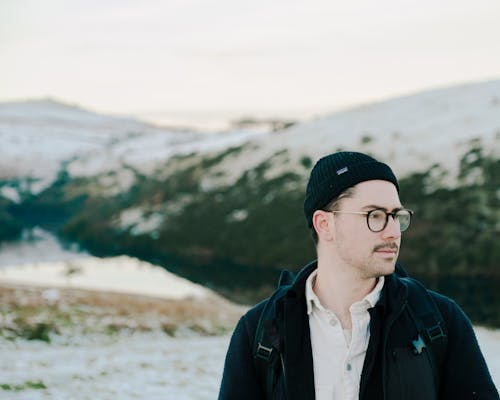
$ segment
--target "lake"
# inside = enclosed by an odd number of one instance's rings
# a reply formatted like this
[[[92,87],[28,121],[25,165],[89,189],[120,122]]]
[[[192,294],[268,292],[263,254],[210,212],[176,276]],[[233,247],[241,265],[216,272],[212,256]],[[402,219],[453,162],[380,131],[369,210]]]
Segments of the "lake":
[[[455,300],[471,319],[474,324],[500,328],[500,278],[468,278],[415,276],[429,288],[439,292]],[[23,240],[16,243],[6,243],[0,244],[0,268],[27,263],[49,261],[60,261],[88,255],[84,250],[79,249],[78,245],[63,242],[46,230],[37,227],[23,232]],[[232,268],[228,266],[220,265],[211,273],[229,277],[228,282],[236,282],[249,292],[259,284],[256,280],[260,279],[264,282],[277,282],[279,274],[276,270],[268,270],[257,273],[249,268]],[[256,293],[248,296],[251,302],[257,302],[268,293]],[[202,276],[193,275],[191,270],[186,270],[186,276],[202,284]],[[183,272],[184,268],[177,266],[169,270],[175,273]],[[205,269],[199,267],[195,269],[201,274]],[[270,285],[268,291],[273,290]]]

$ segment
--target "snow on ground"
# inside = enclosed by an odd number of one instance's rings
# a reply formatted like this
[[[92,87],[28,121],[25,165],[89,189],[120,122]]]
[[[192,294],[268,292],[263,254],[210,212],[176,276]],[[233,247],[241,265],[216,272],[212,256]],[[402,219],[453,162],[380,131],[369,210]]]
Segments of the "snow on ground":
[[[109,258],[88,257],[66,261],[26,264],[20,266],[0,268],[0,284],[36,286],[59,288],[75,288],[120,293],[125,293],[171,299],[194,298],[206,298],[215,294],[201,286],[173,274],[158,266],[153,265],[143,261],[125,256]]]
[[[0,335],[0,400],[51,400],[172,399],[179,400],[216,398],[229,336],[203,336],[227,331],[245,310],[218,297],[207,289],[171,274],[161,268],[126,257],[100,259],[64,250],[56,238],[41,230],[34,230],[35,240],[28,243],[11,244],[0,248],[0,289],[4,284],[0,313],[0,320],[5,336]],[[26,340],[12,332],[18,318],[23,324],[30,323],[34,327],[37,321],[57,326],[56,332],[50,331],[50,343],[38,340]],[[36,263],[32,261],[47,253],[53,253],[53,260]],[[207,322],[206,318],[212,318],[214,326]],[[71,319],[65,314],[75,312]],[[114,326],[120,329],[105,329]],[[79,288],[93,289],[88,291]]]
[[[475,330],[480,346],[489,368],[491,374],[497,388],[500,392],[500,329],[489,329],[481,327],[476,327]]]
[[[211,400],[216,398],[222,373],[223,364],[229,338],[225,336],[219,337],[198,337],[172,338],[160,333],[153,332],[128,335],[80,337],[71,338],[67,341],[54,342],[50,344],[44,342],[19,340],[11,342],[0,339],[0,385],[17,386],[23,390],[0,390],[0,398],[4,400],[64,400],[68,399],[79,400],[90,399],[109,400],[120,399],[124,400],[133,399]],[[29,389],[29,383],[42,383],[47,389]]]
[[[80,400],[96,398],[102,400],[123,399],[145,399],[200,400],[216,398],[220,382],[225,354],[229,340],[229,336],[172,338],[156,333],[136,333],[131,335],[76,337],[47,344],[43,342],[19,340],[10,343],[0,338],[0,385],[18,386],[22,391],[0,390],[0,398],[14,400],[69,399]],[[500,387],[500,330],[493,331],[478,327],[476,331],[496,386]],[[29,383],[43,383],[45,389],[28,389]]]

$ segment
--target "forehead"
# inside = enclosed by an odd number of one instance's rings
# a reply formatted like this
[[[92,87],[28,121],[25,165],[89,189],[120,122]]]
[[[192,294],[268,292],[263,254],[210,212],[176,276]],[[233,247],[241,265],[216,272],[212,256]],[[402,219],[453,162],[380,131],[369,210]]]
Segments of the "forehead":
[[[368,181],[365,181],[355,185],[353,196],[345,199],[345,203],[353,206],[362,207],[370,205],[376,205],[390,210],[396,208],[401,207],[401,204],[397,190],[394,184],[390,182],[382,180],[372,180]]]

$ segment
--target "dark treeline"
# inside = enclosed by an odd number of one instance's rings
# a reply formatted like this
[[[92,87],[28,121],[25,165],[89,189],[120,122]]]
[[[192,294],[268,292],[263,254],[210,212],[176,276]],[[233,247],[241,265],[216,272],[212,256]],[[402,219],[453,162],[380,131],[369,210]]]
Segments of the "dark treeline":
[[[418,274],[456,276],[500,276],[500,160],[486,156],[478,142],[473,144],[472,148],[460,160],[458,186],[448,189],[444,185],[447,176],[437,165],[428,171],[410,176],[401,181],[401,194],[406,207],[416,210],[415,217],[411,228],[405,234],[401,259],[411,270]]]

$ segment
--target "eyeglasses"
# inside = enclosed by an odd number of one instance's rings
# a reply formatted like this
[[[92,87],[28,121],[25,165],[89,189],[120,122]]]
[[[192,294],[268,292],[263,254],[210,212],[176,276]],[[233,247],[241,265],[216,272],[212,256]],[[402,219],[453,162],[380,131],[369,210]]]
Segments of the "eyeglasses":
[[[382,209],[375,209],[367,212],[344,211],[328,210],[324,210],[334,213],[338,213],[355,214],[366,215],[367,224],[369,229],[373,232],[379,232],[383,231],[386,227],[388,223],[389,215],[398,223],[401,232],[407,230],[410,224],[413,211],[406,209],[399,209],[392,212],[388,212]]]

